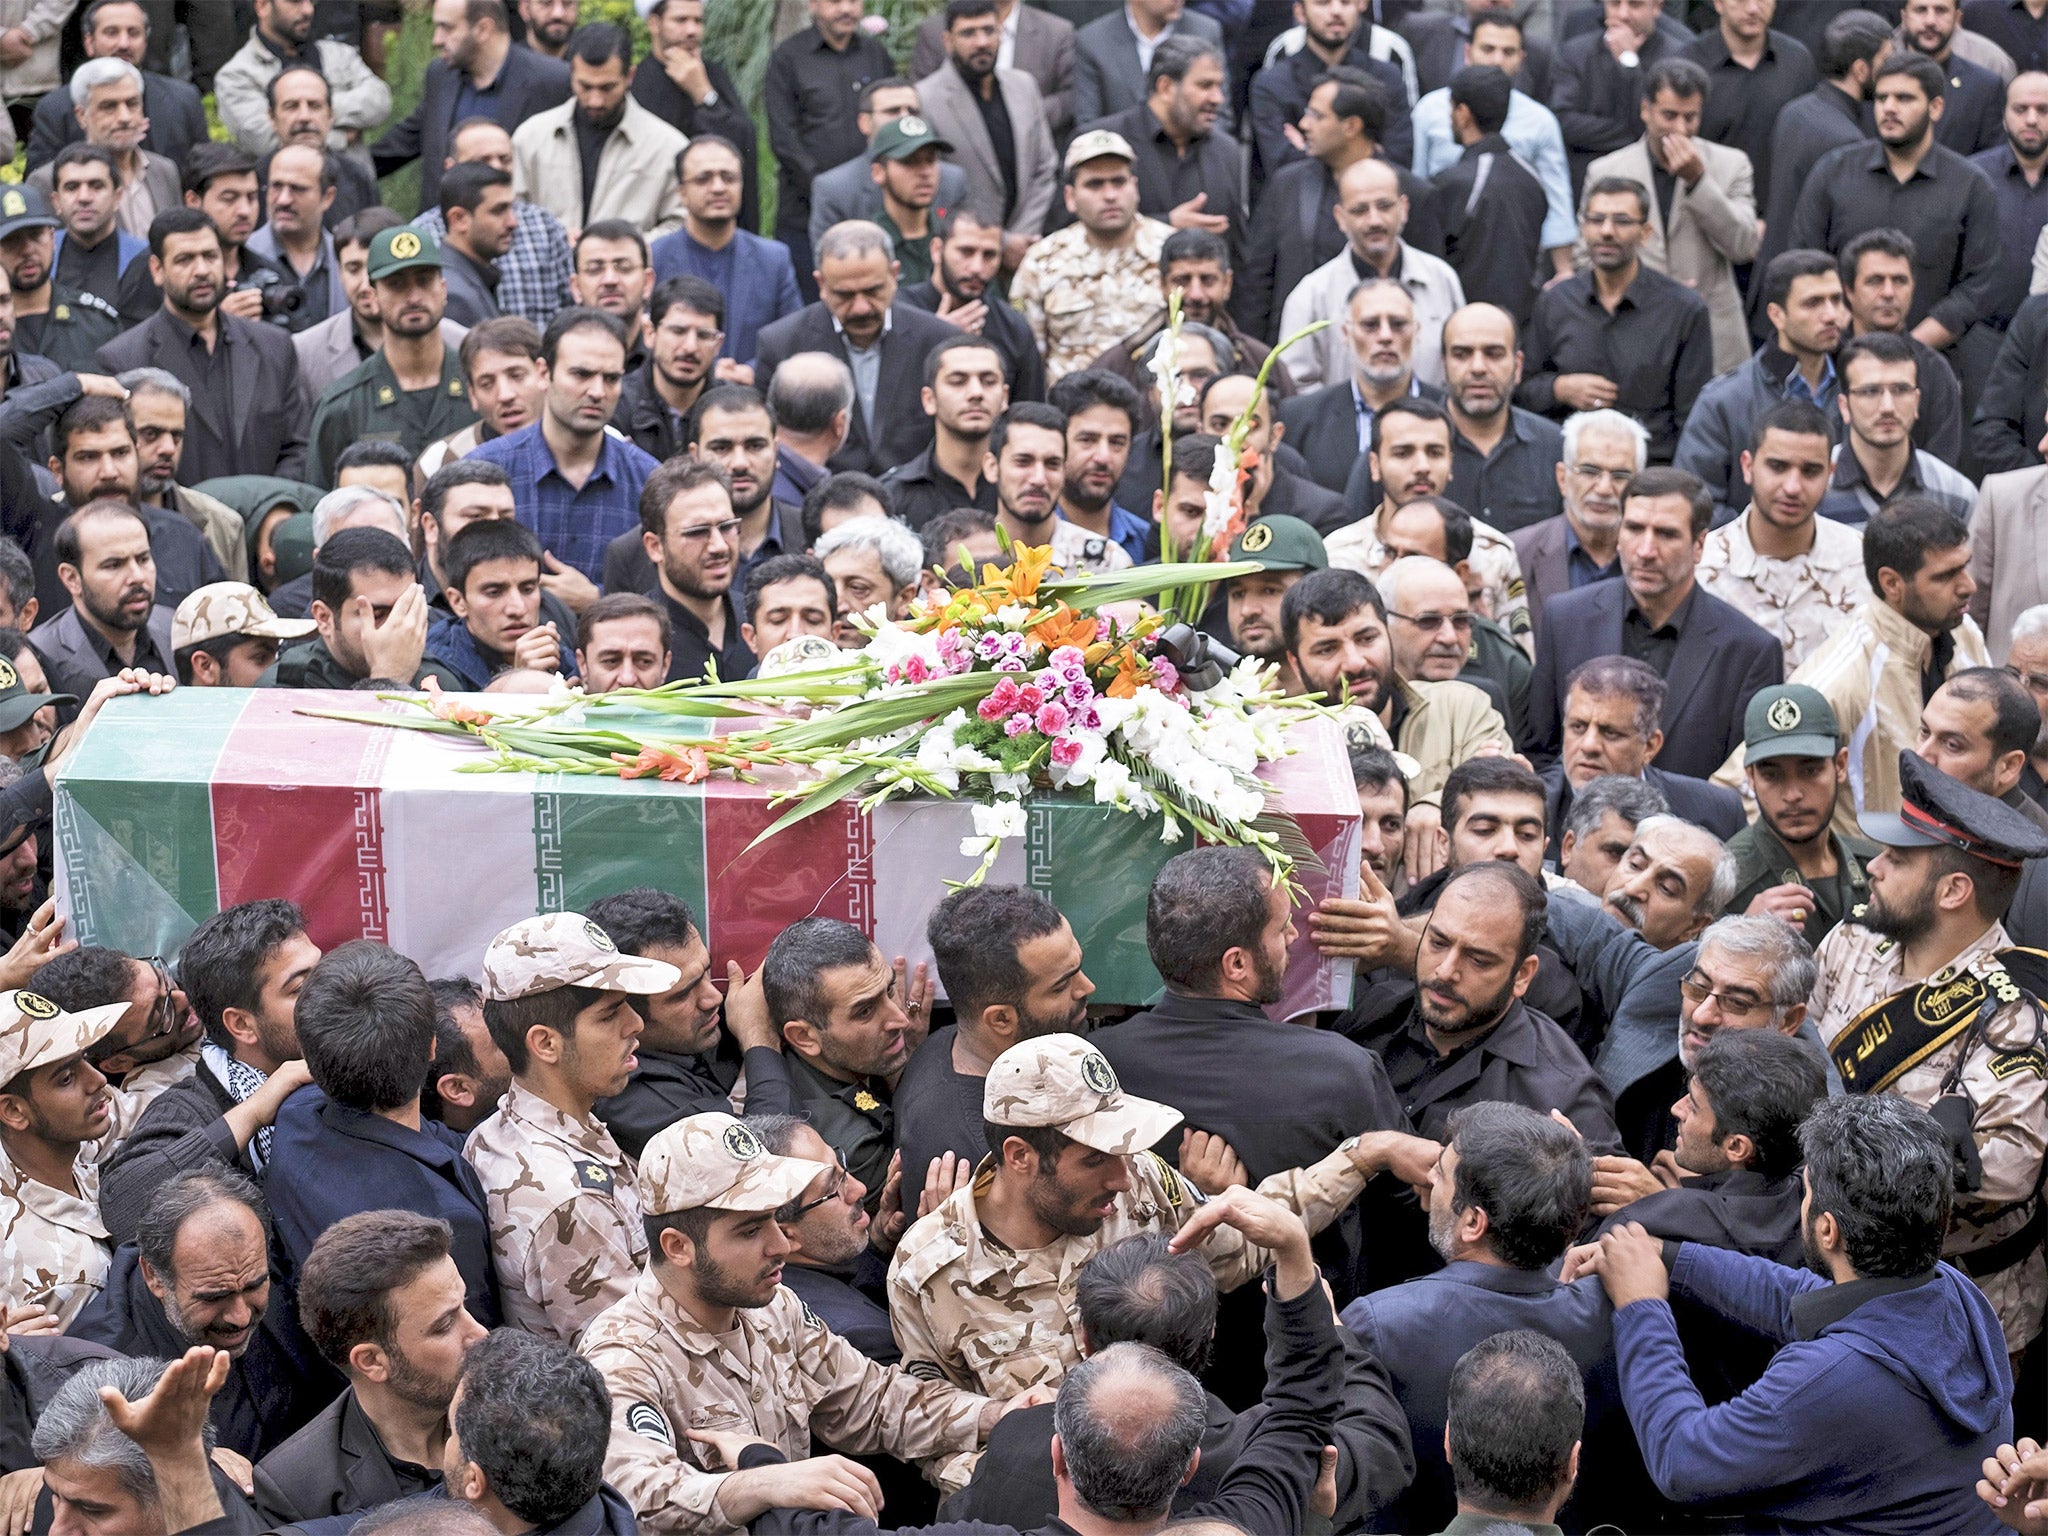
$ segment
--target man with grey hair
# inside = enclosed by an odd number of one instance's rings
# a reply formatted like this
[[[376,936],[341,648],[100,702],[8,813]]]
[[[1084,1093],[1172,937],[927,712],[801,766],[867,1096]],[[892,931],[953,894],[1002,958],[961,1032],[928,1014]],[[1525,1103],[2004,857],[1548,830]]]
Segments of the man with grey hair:
[[[801,352],[822,352],[842,360],[851,371],[855,395],[846,443],[827,461],[833,470],[856,470],[878,476],[930,448],[934,430],[921,402],[925,358],[934,347],[961,334],[953,325],[900,300],[893,244],[878,224],[852,219],[828,228],[816,249],[819,301],[762,328],[757,337],[756,379],[771,389],[780,364]]]
[[[1664,950],[1693,939],[1726,908],[1736,891],[1737,871],[1736,861],[1714,832],[1668,813],[1642,820],[1603,897],[1605,905],[1624,925],[1637,931],[1654,947]]]
[[[82,1367],[52,1398],[38,1419],[31,1441],[57,1516],[50,1529],[119,1531],[126,1536],[174,1536],[178,1532],[235,1533],[261,1531],[263,1524],[227,1477],[212,1465],[213,1432],[206,1418],[207,1401],[223,1379],[226,1357],[202,1348],[170,1363],[149,1357],[95,1360]],[[94,1515],[89,1525],[76,1522],[87,1510]]]
[[[176,483],[192,396],[190,388],[167,369],[142,366],[117,375],[117,381],[128,390],[127,413],[135,434],[138,463],[137,501],[181,514],[199,531],[230,580],[248,581],[248,541],[243,518],[220,500]]]
[[[812,550],[833,580],[843,614],[860,614],[881,603],[890,619],[906,618],[922,572],[924,549],[919,537],[891,517],[859,516],[835,525],[818,539]]]
[[[388,493],[366,485],[349,485],[330,491],[316,503],[312,513],[313,554],[336,534],[348,528],[367,527],[389,532],[410,546],[406,510]],[[269,596],[273,611],[283,618],[304,618],[310,615],[313,598],[313,576],[310,570],[276,588]]]
[[[1609,408],[1575,413],[1564,421],[1561,459],[1555,470],[1564,509],[1560,514],[1519,529],[1511,534],[1527,586],[1531,617],[1539,626],[1543,607],[1549,598],[1603,579],[1620,578],[1619,537],[1625,486],[1648,462],[1649,436],[1637,419]]]
[[[801,504],[807,492],[830,475],[829,461],[843,449],[850,432],[855,393],[851,371],[842,358],[823,352],[802,352],[789,357],[767,385],[765,395],[776,424],[776,470],[771,493],[776,501]]]
[[[2038,804],[2048,809],[2048,602],[2024,609],[2012,622],[2009,647],[2005,660],[2006,669],[2015,675],[2033,698],[2043,717],[2043,728],[2030,749],[2027,762],[2022,767],[2019,789]]]
[[[122,232],[144,238],[155,215],[182,205],[182,184],[177,164],[141,146],[150,126],[144,107],[144,80],[140,70],[120,57],[104,56],[87,60],[74,71],[69,86],[73,111],[84,132],[84,143],[105,148],[115,157],[118,190],[117,223]],[[54,161],[31,172],[25,180],[48,196],[53,192]]]
[[[1648,664],[1624,655],[1607,655],[1581,663],[1566,679],[1561,716],[1560,757],[1544,771],[1549,826],[1555,840],[1569,816],[1575,793],[1598,778],[1612,774],[1636,778],[1656,787],[1674,813],[1727,838],[1735,836],[1746,823],[1740,799],[1733,791],[1655,765],[1665,737],[1661,722],[1666,705],[1667,685]]]
[[[1668,800],[1657,786],[1630,775],[1610,774],[1593,779],[1572,797],[1571,807],[1560,832],[1556,865],[1557,873],[1597,899],[1603,896],[1614,872],[1633,841],[1636,827],[1647,817],[1669,812]]]
[[[248,1176],[228,1167],[208,1167],[183,1174],[158,1188],[136,1230],[136,1240],[117,1249],[105,1287],[70,1326],[70,1335],[132,1356],[177,1358],[196,1346],[219,1349],[233,1362],[209,1409],[209,1420],[221,1444],[255,1461],[284,1440],[325,1404],[319,1371],[280,1307],[273,1309],[269,1255],[270,1221],[262,1194]]]

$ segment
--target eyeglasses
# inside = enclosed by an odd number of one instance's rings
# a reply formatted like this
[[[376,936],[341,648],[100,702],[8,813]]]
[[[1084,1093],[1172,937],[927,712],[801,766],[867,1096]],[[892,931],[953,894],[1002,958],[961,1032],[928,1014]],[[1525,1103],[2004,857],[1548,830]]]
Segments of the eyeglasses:
[[[2023,686],[2036,693],[2048,693],[2048,674],[2023,670],[2008,663],[2003,669],[2009,675],[2022,682]]]
[[[1405,334],[1413,328],[1414,321],[1398,316],[1370,316],[1354,319],[1351,323],[1355,329],[1369,333],[1384,330],[1396,335]]]
[[[158,996],[151,1009],[147,1038],[154,1038],[173,1033],[178,1025],[174,986],[165,961],[162,956],[151,956],[144,961],[152,968],[159,990]]]
[[[1469,635],[1474,624],[1471,613],[1440,614],[1432,613],[1412,616],[1389,610],[1390,616],[1404,621],[1426,632],[1435,632],[1448,624],[1458,635]]]
[[[782,1207],[777,1213],[777,1222],[782,1225],[794,1225],[810,1212],[837,1200],[843,1200],[848,1176],[845,1169],[841,1167],[824,1194],[811,1201]]]
[[[1887,397],[1903,399],[1921,393],[1917,383],[1884,383],[1850,387],[1847,392],[1852,398],[1863,401],[1873,401]]]
[[[1607,468],[1589,464],[1579,464],[1572,467],[1572,473],[1576,478],[1592,482],[1610,484],[1618,487],[1625,486],[1635,472],[1629,469]]]
[[[1682,997],[1696,1008],[1712,998],[1723,1015],[1732,1021],[1774,1011],[1774,1005],[1767,1000],[1746,992],[1734,992],[1713,987],[1711,978],[1696,969],[1680,982]]]
[[[713,184],[739,185],[743,177],[737,172],[716,170],[695,173],[686,178],[683,184],[693,186],[703,186]]]
[[[1591,228],[1602,228],[1611,227],[1620,233],[1642,226],[1647,220],[1633,216],[1614,214],[1588,214],[1582,215],[1582,223]]]
[[[736,518],[711,524],[673,531],[669,537],[680,543],[705,543],[714,533],[728,541],[737,537],[742,526],[741,520]]]

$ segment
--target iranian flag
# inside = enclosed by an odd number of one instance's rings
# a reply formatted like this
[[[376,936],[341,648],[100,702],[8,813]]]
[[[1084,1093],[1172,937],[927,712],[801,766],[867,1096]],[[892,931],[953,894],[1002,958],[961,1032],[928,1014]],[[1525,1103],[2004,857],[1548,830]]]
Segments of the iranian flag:
[[[378,707],[363,694],[185,688],[165,697],[118,699],[101,712],[58,776],[55,813],[58,895],[76,938],[139,955],[174,955],[196,925],[230,904],[286,896],[306,910],[310,936],[325,948],[359,937],[391,944],[433,975],[476,975],[489,938],[516,920],[543,911],[580,910],[604,895],[647,885],[678,895],[703,922],[717,976],[731,959],[752,970],[783,927],[806,916],[834,916],[862,928],[886,954],[928,959],[923,929],[932,907],[979,863],[958,850],[973,829],[967,805],[935,800],[894,801],[866,815],[849,801],[748,847],[781,813],[761,787],[718,779],[694,786],[582,776],[470,771],[485,754],[451,738],[301,715],[304,707],[360,712]],[[1031,803],[1028,836],[1006,845],[989,879],[1040,889],[1072,922],[1100,1003],[1148,1003],[1162,990],[1144,947],[1146,894],[1155,871],[1186,844],[1162,845],[1157,822],[1051,796]],[[1266,771],[1321,864],[1296,871],[1311,898],[1356,893],[1359,813],[1340,732],[1321,721],[1297,728],[1298,753]],[[1323,961],[1303,937],[1296,942],[1280,1016],[1346,1005],[1352,980],[1349,963]]]

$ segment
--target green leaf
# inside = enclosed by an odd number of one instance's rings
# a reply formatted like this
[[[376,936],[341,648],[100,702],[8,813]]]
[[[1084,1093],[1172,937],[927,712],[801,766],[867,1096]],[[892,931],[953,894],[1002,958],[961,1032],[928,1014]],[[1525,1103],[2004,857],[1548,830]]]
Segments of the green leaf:
[[[815,814],[849,795],[858,793],[872,779],[878,776],[877,770],[863,765],[820,785],[755,837],[742,852],[742,856],[783,830]]]

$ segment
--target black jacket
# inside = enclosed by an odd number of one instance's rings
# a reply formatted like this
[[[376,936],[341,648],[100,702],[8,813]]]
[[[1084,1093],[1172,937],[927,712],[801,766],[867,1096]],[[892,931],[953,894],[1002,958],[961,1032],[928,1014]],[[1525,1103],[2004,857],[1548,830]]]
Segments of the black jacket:
[[[1665,738],[1656,763],[1666,771],[1703,779],[1710,777],[1741,742],[1743,717],[1750,699],[1758,690],[1784,681],[1783,647],[1778,639],[1723,601],[1696,587],[1668,675],[1662,726]],[[1585,660],[1623,653],[1624,618],[1631,600],[1625,582],[1610,580],[1558,594],[1544,604],[1530,700],[1533,757],[1541,764],[1556,760],[1562,748],[1561,723],[1568,677]]]
[[[688,446],[686,422],[677,420],[656,391],[652,377],[653,363],[651,356],[644,366],[630,370],[622,381],[620,398],[610,424],[659,463],[686,451]],[[638,531],[632,530],[630,536],[637,545]]]
[[[408,117],[390,128],[370,147],[379,177],[387,176],[418,160],[421,166],[420,207],[438,205],[439,184],[449,147],[464,76],[437,58],[428,65],[419,103]],[[569,99],[569,67],[564,63],[514,44],[510,49],[483,111],[512,132],[529,117]]]
[[[1781,109],[1771,139],[1769,186],[1756,188],[1767,230],[1754,265],[1759,268],[1791,246],[1790,231],[1801,191],[1811,170],[1829,151],[1872,137],[1868,108],[1825,79]],[[1752,329],[1762,338],[1767,332],[1761,282],[1752,282],[1750,293]]]
[[[99,1344],[62,1336],[10,1336],[4,1355],[0,1355],[0,1475],[41,1465],[30,1443],[35,1422],[49,1401],[80,1367],[94,1360],[114,1358],[115,1352]],[[48,1529],[45,1522],[35,1529]]]
[[[424,1469],[393,1461],[350,1388],[259,1462],[254,1471],[255,1501],[261,1515],[278,1524],[362,1511],[442,1485],[438,1469]]]
[[[1316,1163],[1353,1134],[1382,1129],[1408,1130],[1409,1122],[1378,1058],[1336,1034],[1294,1022],[1276,1023],[1254,1004],[1179,995],[1169,991],[1155,1007],[1092,1037],[1129,1092],[1176,1106],[1188,1127],[1221,1135],[1242,1159],[1254,1184],[1275,1173]],[[1356,1205],[1317,1238],[1317,1251],[1341,1297],[1361,1288],[1364,1253]],[[1180,1133],[1177,1128],[1158,1149],[1169,1161],[1177,1161]]]
[[[1748,825],[1744,805],[1738,792],[1704,780],[1668,772],[1652,764],[1644,768],[1642,779],[1663,793],[1671,813],[1708,829],[1725,841]],[[1542,773],[1546,788],[1546,823],[1549,839],[1548,856],[1556,859],[1564,821],[1569,813],[1573,795],[1561,764],[1553,764]]]
[[[301,387],[296,353],[289,335],[275,326],[224,315],[217,317],[225,338],[231,339],[231,418],[220,419],[210,393],[192,369],[189,333],[163,309],[98,349],[99,370],[111,376],[138,367],[164,367],[193,391],[180,467],[182,482],[194,485],[213,478],[246,473],[300,478],[304,467],[310,406]]]
[[[649,54],[636,68],[631,85],[632,96],[657,117],[692,139],[706,133],[724,137],[736,147],[743,162],[743,186],[738,221],[742,230],[753,231],[759,229],[759,176],[757,131],[738,87],[722,65],[709,57],[702,58],[708,83],[718,99],[699,106],[674,83],[658,59]]]
[[[881,359],[872,430],[855,399],[848,440],[827,464],[835,472],[854,470],[877,476],[928,448],[934,439],[932,419],[925,414],[920,399],[925,358],[935,345],[963,334],[957,328],[899,299],[891,308],[887,330],[880,343]],[[831,315],[822,303],[814,303],[761,329],[757,340],[756,383],[765,392],[779,363],[798,352],[823,351],[844,361],[846,352]]]
[[[1357,1530],[1388,1505],[1414,1474],[1414,1460],[1405,1413],[1394,1396],[1385,1365],[1347,1331],[1343,1334],[1344,1370],[1342,1405],[1327,1442],[1338,1447],[1337,1506],[1331,1525],[1337,1531]],[[994,1429],[969,1485],[942,1506],[946,1517],[1034,1526],[1056,1517],[1059,1500],[1050,1457],[1054,1407],[1047,1404],[1008,1414]],[[1175,1513],[1184,1514],[1212,1498],[1268,1411],[1263,1401],[1237,1414],[1210,1392],[1196,1473],[1174,1496]],[[1279,1369],[1269,1344],[1268,1370]]]
[[[444,239],[441,243],[443,277],[447,292],[446,318],[466,327],[473,327],[502,313],[496,297],[500,274],[495,264],[476,261]]]
[[[2023,302],[2004,337],[1983,390],[1971,428],[1971,445],[1980,471],[1986,474],[2027,467],[2043,462],[2038,451],[2044,412],[2048,412],[2048,295],[2032,295]]]
[[[1411,15],[1399,22],[1399,29],[1412,46],[1419,89],[1425,93],[1447,86],[1462,66],[1463,50],[1470,40],[1470,25],[1462,12],[1455,14],[1430,11]],[[1554,58],[1550,44],[1539,37],[1524,39],[1525,57],[1513,80],[1514,86],[1541,104],[1550,99]]]
[[[1357,467],[1366,461],[1366,454],[1357,447],[1357,405],[1350,377],[1278,403],[1277,412],[1287,431],[1282,449],[1296,451],[1305,462],[1310,478],[1323,488],[1343,496]],[[1428,400],[1442,401],[1442,390],[1423,384],[1415,392]],[[1369,480],[1369,472],[1360,471]]]
[[[268,1306],[245,1352],[233,1363],[226,1386],[214,1397],[209,1414],[219,1444],[257,1460],[307,1422],[325,1401],[331,1375],[311,1353],[294,1321],[295,1301],[290,1291],[273,1276]],[[105,1346],[125,1355],[177,1359],[192,1343],[173,1326],[163,1305],[147,1287],[136,1248],[131,1242],[116,1249],[104,1289],[72,1322],[68,1336]]]
[[[621,1093],[596,1101],[594,1112],[623,1151],[637,1159],[652,1136],[677,1120],[706,1111],[731,1113],[730,1092],[736,1075],[710,1055],[688,1056],[642,1049],[637,1054],[638,1064]],[[745,1053],[746,1106],[748,1113],[785,1114],[794,1113],[793,1091],[782,1053],[759,1046]]]
[[[1446,239],[1445,258],[1458,274],[1468,303],[1492,303],[1507,311],[1521,328],[1527,325],[1541,276],[1541,231],[1549,204],[1542,183],[1497,133],[1466,146],[1459,160],[1439,173],[1432,182],[1431,201]]]
[[[245,1150],[238,1149],[224,1116],[236,1103],[212,1071],[203,1062],[150,1103],[101,1174],[101,1214],[115,1245],[130,1242],[157,1191],[175,1177],[202,1168],[230,1166],[253,1178],[256,1173]]]
[[[1346,1359],[1344,1343],[1320,1288],[1313,1286],[1289,1301],[1265,1299],[1265,1324],[1270,1370],[1260,1418],[1247,1433],[1230,1470],[1206,1501],[1176,1512],[1184,1517],[1202,1516],[1254,1533],[1296,1532],[1305,1529],[1306,1503],[1330,1429],[1345,1411]],[[876,1524],[860,1516],[839,1512],[775,1509],[759,1517],[750,1528],[756,1536],[876,1536]],[[917,1530],[914,1536],[1005,1536],[1022,1528],[1018,1523],[995,1524],[950,1518]],[[783,1462],[781,1451],[759,1444],[748,1447],[741,1461],[742,1469]],[[1055,1519],[1039,1528],[1045,1533],[1067,1533],[1069,1528]]]
[[[902,1354],[895,1339],[886,1304],[887,1261],[866,1246],[850,1271],[831,1271],[788,1262],[783,1269],[783,1282],[832,1332],[845,1339],[867,1357],[885,1366],[899,1363]]]

